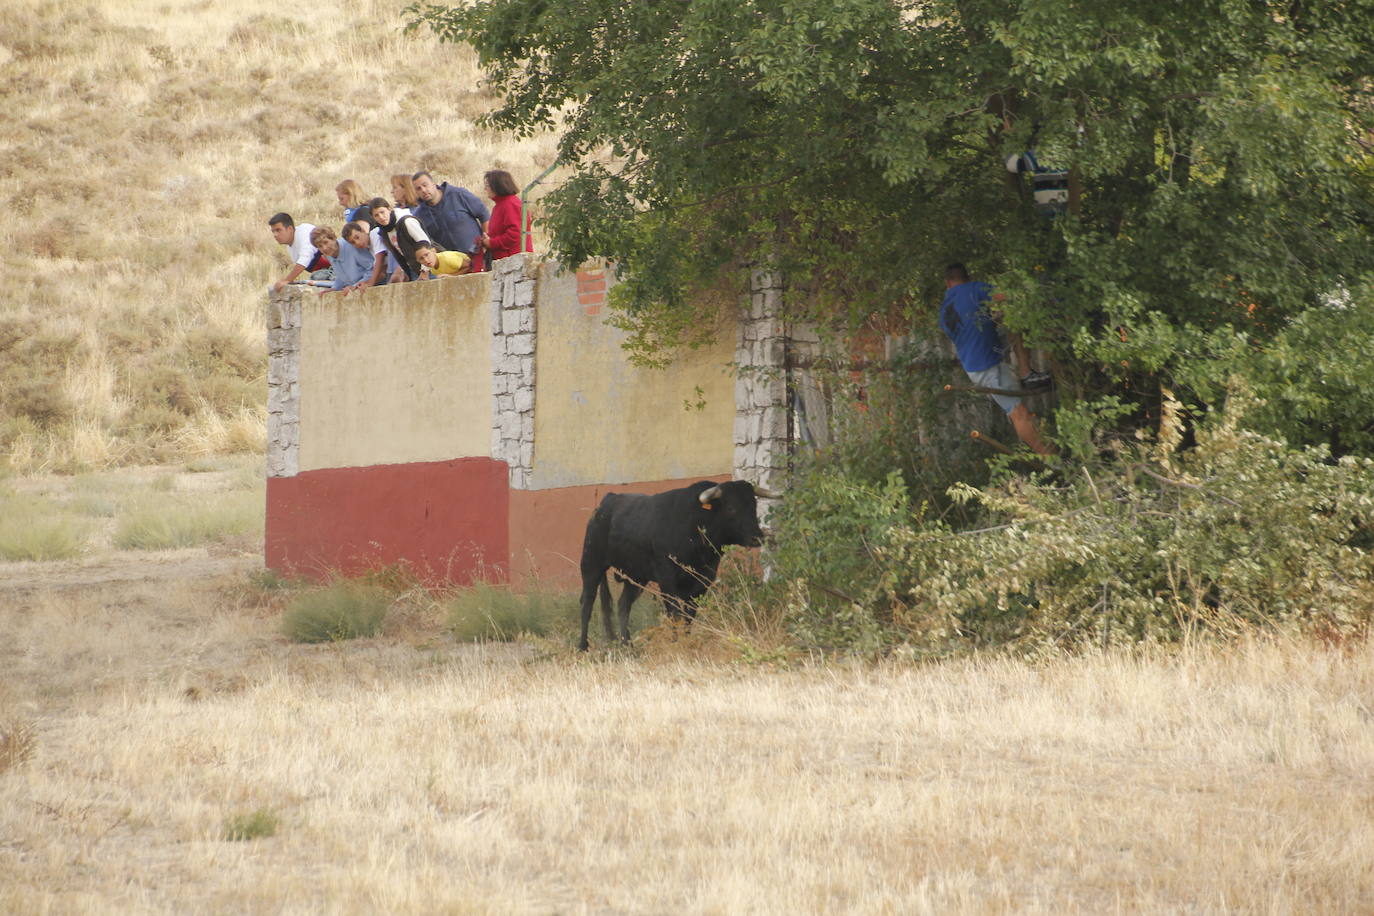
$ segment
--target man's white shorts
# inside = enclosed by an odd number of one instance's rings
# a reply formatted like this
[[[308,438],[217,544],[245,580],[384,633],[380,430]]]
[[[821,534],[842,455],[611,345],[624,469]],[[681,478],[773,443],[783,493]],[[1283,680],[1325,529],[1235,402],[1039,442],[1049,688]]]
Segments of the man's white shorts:
[[[981,387],[1008,390],[1020,390],[1021,385],[1011,366],[1004,362],[977,372],[966,371],[973,384]],[[1022,401],[1019,397],[991,393],[990,397],[1008,414]]]

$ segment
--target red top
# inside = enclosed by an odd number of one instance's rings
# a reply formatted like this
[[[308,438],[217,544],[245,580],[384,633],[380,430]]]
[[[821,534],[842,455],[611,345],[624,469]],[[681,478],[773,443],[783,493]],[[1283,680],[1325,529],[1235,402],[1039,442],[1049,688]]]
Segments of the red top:
[[[519,253],[520,247],[520,223],[522,212],[522,203],[518,195],[495,196],[487,231],[490,241],[489,249],[492,260],[498,260]],[[525,251],[534,252],[532,236],[528,231],[530,222],[527,217],[526,222],[527,235]]]

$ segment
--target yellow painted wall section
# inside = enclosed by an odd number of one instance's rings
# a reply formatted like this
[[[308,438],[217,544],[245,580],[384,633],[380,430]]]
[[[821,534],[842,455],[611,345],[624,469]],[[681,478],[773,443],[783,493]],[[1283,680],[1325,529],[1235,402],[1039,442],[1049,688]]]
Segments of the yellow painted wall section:
[[[491,429],[491,352],[490,281],[486,273],[371,289],[347,294],[306,295],[302,309],[300,360],[300,471],[489,456]]]
[[[558,273],[556,265],[544,264],[538,282],[534,463],[531,489],[729,475],[733,460],[734,380],[728,369],[735,356],[733,332],[724,333],[712,346],[686,352],[665,371],[631,366],[622,345],[624,333],[605,324],[606,311],[595,293],[595,274]],[[684,401],[694,405],[704,399],[704,409],[684,409]]]

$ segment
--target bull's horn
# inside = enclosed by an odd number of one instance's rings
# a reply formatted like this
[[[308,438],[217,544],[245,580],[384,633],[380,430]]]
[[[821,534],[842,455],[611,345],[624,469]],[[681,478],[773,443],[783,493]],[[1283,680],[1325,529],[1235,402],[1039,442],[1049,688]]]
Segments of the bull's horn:
[[[754,490],[755,494],[759,497],[767,499],[781,499],[781,494],[755,485]]]
[[[700,503],[705,504],[720,497],[722,491],[720,485],[716,485],[698,494]]]

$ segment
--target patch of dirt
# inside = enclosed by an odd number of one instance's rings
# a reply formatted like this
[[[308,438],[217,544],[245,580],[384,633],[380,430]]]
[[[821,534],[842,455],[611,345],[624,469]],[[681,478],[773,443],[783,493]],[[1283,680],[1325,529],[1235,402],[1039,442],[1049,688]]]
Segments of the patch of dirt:
[[[114,551],[98,556],[59,562],[28,561],[0,563],[0,602],[7,604],[35,593],[92,589],[117,589],[123,586],[157,583],[186,584],[235,576],[240,578],[263,568],[262,554],[227,548],[209,549],[203,547],[161,551]],[[107,596],[101,603],[110,603]]]

